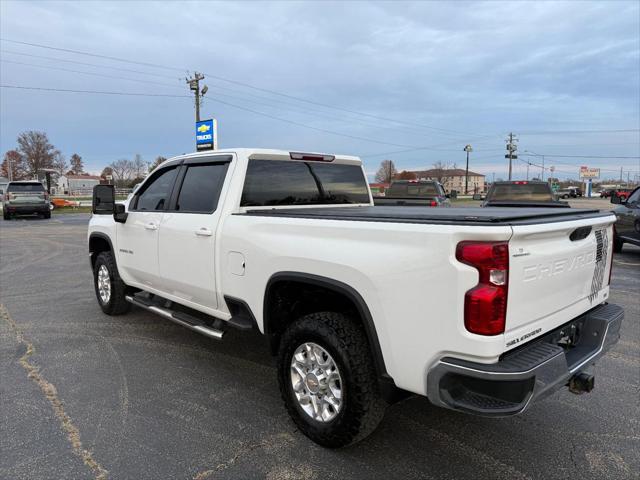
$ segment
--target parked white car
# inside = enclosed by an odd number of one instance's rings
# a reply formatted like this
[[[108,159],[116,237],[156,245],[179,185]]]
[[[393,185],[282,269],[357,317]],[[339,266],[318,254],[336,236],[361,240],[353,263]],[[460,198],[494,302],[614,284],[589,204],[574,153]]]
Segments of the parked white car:
[[[623,309],[608,303],[615,215],[595,210],[530,208],[427,208],[374,206],[361,163],[357,157],[256,149],[232,149],[179,156],[162,164],[139,187],[126,205],[116,203],[112,186],[96,186],[88,235],[97,299],[106,315],[124,314],[133,304],[214,339],[222,339],[226,328],[257,329],[266,336],[277,359],[279,383],[285,405],[299,429],[317,443],[330,447],[344,446],[364,438],[376,428],[388,403],[410,394],[425,395],[438,406],[490,417],[522,413],[536,400],[567,385],[575,392],[589,391],[594,385],[589,368],[618,338]]]

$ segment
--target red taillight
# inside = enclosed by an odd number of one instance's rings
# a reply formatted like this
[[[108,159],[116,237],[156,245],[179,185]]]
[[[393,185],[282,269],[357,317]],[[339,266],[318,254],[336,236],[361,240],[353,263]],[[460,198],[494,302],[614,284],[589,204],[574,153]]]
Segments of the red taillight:
[[[456,258],[461,262],[474,267],[479,271],[478,285],[467,291],[465,295],[464,314],[465,327],[469,332],[481,335],[495,335],[503,333],[505,329],[508,292],[509,255],[507,242],[480,242],[466,241],[458,243],[456,251]]]
[[[528,181],[515,181],[514,184],[519,185],[524,185],[528,184]]]
[[[430,203],[431,208],[432,207],[436,207],[438,206],[438,202],[434,200],[433,199]]]

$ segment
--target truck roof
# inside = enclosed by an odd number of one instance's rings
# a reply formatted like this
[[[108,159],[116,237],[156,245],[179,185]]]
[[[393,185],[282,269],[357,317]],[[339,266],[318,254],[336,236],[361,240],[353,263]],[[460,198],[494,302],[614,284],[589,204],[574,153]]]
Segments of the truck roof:
[[[292,159],[291,155],[296,153],[308,156],[331,156],[335,157],[332,163],[349,164],[354,164],[361,165],[362,161],[359,157],[355,156],[317,152],[308,152],[301,150],[286,150],[259,148],[225,148],[227,149],[211,150],[180,155],[170,158],[167,162],[189,158],[207,157],[213,154],[236,154],[248,157],[250,159],[287,160],[299,161],[303,159]]]

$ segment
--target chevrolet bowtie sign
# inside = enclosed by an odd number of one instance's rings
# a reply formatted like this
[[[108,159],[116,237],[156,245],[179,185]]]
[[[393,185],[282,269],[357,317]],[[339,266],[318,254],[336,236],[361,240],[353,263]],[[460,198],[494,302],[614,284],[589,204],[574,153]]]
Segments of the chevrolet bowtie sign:
[[[217,149],[217,121],[214,119],[209,119],[196,122],[196,151],[213,150]]]

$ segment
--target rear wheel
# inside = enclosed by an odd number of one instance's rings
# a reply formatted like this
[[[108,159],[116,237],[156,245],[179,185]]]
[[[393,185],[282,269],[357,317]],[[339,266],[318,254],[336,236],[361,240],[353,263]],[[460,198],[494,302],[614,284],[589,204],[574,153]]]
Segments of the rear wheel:
[[[6,220],[10,220],[11,217],[9,212],[5,210],[3,210],[3,219]]]
[[[127,302],[125,298],[127,287],[120,277],[117,268],[115,260],[111,252],[101,252],[96,259],[94,267],[94,283],[97,300],[104,313],[111,315],[120,315],[128,312],[131,308],[131,303]]]
[[[52,218],[51,217],[51,212],[49,211],[44,213],[43,214],[43,218],[48,219]]]
[[[290,415],[300,430],[313,441],[323,446],[333,448],[341,447],[358,442],[373,432],[383,417],[386,405],[380,394],[372,357],[365,333],[352,319],[340,313],[332,312],[320,312],[303,316],[288,327],[281,340],[278,357],[278,377],[281,394]]]

